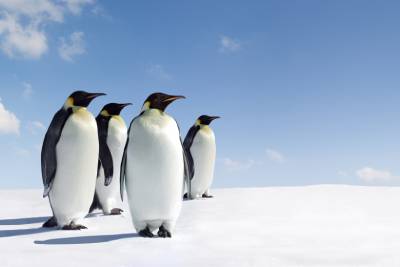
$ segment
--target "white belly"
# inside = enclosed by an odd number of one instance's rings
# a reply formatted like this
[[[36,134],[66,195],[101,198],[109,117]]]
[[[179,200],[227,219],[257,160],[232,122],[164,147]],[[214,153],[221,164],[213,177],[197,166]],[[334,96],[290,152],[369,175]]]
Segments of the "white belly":
[[[98,177],[96,185],[96,193],[102,206],[103,210],[105,214],[110,214],[112,209],[122,207],[122,203],[120,195],[120,167],[125,145],[127,138],[127,128],[124,122],[113,118],[111,118],[109,122],[107,144],[111,152],[113,160],[113,178],[111,184],[108,186],[104,186],[104,172],[103,168],[101,168],[99,177]]]
[[[64,126],[61,136],[56,148],[57,162],[57,170],[49,197],[52,209],[59,225],[61,226],[80,220],[87,214],[93,199],[96,181],[98,157],[99,147],[98,143],[97,126],[94,117],[87,110],[81,110],[71,115]]]
[[[178,127],[173,119],[167,115],[158,115],[156,110],[150,110],[137,119],[133,122],[129,138],[130,142],[128,145],[127,157],[126,188],[133,222],[137,231],[143,230],[147,225],[153,230],[163,225],[170,231],[172,231],[181,209],[182,201],[183,177],[184,170],[182,146],[180,140]]]
[[[195,174],[191,181],[191,198],[200,198],[211,186],[213,179],[216,154],[216,150],[215,137],[213,131],[207,127],[208,128],[199,130],[194,139],[190,151],[193,158],[195,170]]]

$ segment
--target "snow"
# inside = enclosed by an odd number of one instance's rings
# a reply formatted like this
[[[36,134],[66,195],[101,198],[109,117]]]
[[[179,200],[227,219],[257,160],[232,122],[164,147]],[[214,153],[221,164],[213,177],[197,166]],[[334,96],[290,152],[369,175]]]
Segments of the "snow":
[[[213,191],[215,199],[184,201],[182,212],[172,239],[145,239],[137,236],[131,223],[128,212],[121,216],[103,216],[98,213],[84,220],[89,229],[76,232],[41,229],[41,224],[51,212],[47,200],[41,198],[41,190],[0,190],[0,201],[2,205],[0,212],[0,266],[10,267],[17,266],[111,266],[115,267],[152,266],[345,266],[400,266],[400,188],[323,185],[325,186],[221,189]]]

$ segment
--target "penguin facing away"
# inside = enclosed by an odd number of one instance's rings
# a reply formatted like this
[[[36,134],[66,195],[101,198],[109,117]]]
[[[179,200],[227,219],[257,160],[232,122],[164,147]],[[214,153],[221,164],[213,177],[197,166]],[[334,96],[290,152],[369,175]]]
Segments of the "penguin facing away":
[[[121,166],[121,198],[123,194],[123,189],[125,184],[128,197],[128,201],[134,226],[141,237],[154,237],[153,231],[158,229],[157,235],[164,238],[170,237],[174,228],[182,206],[182,196],[184,185],[184,175],[187,171],[186,160],[177,123],[172,117],[165,112],[166,107],[175,100],[185,98],[181,96],[169,95],[162,93],[154,93],[149,96],[144,103],[141,114],[131,121],[128,137]]]
[[[184,198],[198,199],[199,198],[211,198],[209,190],[213,181],[216,152],[215,136],[213,131],[209,126],[212,121],[219,118],[218,116],[214,116],[202,115],[197,119],[195,124],[191,127],[186,136],[183,144],[190,168],[189,179],[186,180],[187,183],[188,193],[185,194]]]
[[[86,109],[92,100],[99,96],[106,95],[102,93],[90,93],[83,91],[76,91],[70,95],[63,106],[54,116],[46,133],[41,152],[41,158],[42,176],[44,187],[44,192],[43,197],[48,196],[53,215],[42,227],[52,227],[59,226],[66,230],[76,230],[85,229],[85,226],[78,224],[81,219],[85,217],[89,210],[90,205],[92,201],[95,189],[99,154],[99,142],[96,122],[94,116]],[[104,166],[112,166],[112,161],[110,162],[104,162]],[[107,173],[112,175],[112,170],[107,169]]]
[[[132,103],[126,103],[122,104],[116,103],[109,103],[103,107],[96,119],[98,130],[100,149],[100,154],[98,174],[94,199],[90,208],[90,212],[97,208],[102,210],[105,215],[116,215],[121,214],[122,210],[121,208],[122,204],[120,197],[120,170],[121,162],[127,138],[127,127],[124,120],[120,115],[121,110]],[[113,172],[112,181],[106,186],[108,182],[105,178],[105,171],[108,168],[104,168],[102,162],[105,160],[101,160],[103,154],[109,154],[101,151],[110,151],[113,165]]]

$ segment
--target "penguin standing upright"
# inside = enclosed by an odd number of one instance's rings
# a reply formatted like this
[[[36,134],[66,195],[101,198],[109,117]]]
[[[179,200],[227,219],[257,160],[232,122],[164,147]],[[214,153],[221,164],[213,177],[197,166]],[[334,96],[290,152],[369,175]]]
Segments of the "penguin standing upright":
[[[185,158],[177,122],[165,112],[166,107],[174,101],[185,97],[157,93],[153,93],[145,101],[140,115],[133,119],[129,129],[127,142],[121,167],[121,198],[123,193],[124,179],[126,179],[126,188],[133,224],[140,236],[147,237],[153,237],[153,231],[158,229],[158,236],[165,238],[170,237],[181,209],[182,203],[182,195],[184,184]]]
[[[112,157],[114,174],[111,183],[107,186],[105,186],[105,177],[104,168],[100,159],[98,177],[96,185],[96,191],[90,211],[91,212],[97,208],[102,209],[105,215],[116,215],[121,214],[122,210],[121,208],[122,204],[120,197],[120,167],[123,154],[127,138],[127,127],[120,113],[124,107],[132,104],[130,103],[123,104],[115,103],[109,103],[103,107],[100,113],[96,118],[96,122],[97,122],[100,147],[100,156],[102,150],[110,150]]]
[[[43,197],[48,196],[53,213],[53,217],[46,222],[42,227],[50,227],[59,226],[66,230],[75,230],[86,229],[85,226],[78,224],[81,219],[85,217],[89,210],[95,190],[97,172],[99,155],[99,142],[96,122],[94,117],[86,108],[94,98],[106,94],[100,93],[90,93],[83,91],[77,91],[70,95],[63,106],[55,115],[46,133],[41,152],[41,162],[44,191]],[[105,156],[102,163],[107,169],[107,181],[112,175],[112,160],[110,156]]]
[[[186,199],[189,195],[191,199],[204,198],[210,198],[211,197],[209,190],[213,180],[216,154],[216,149],[215,136],[213,131],[209,126],[212,121],[219,118],[218,116],[212,116],[202,115],[197,119],[195,124],[190,129],[184,140],[184,146],[189,166],[191,166],[189,176],[190,179],[186,179],[188,192],[185,196]]]

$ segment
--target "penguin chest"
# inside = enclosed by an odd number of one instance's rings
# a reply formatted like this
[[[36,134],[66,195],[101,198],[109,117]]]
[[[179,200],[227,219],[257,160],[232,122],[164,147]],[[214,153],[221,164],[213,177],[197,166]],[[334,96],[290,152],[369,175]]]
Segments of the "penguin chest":
[[[59,141],[56,148],[57,162],[57,169],[52,188],[50,192],[50,200],[56,216],[72,217],[81,216],[81,213],[85,213],[89,209],[95,188],[99,148],[96,122],[92,114],[85,110],[81,110],[72,114],[66,122]]]
[[[192,195],[196,196],[201,195],[207,190],[208,190],[212,183],[214,173],[214,169],[216,154],[216,149],[215,138],[214,134],[211,129],[200,129],[196,135],[194,139],[190,150],[194,161],[195,173],[191,185]]]
[[[127,155],[127,178],[126,182],[128,195],[132,214],[134,220],[153,220],[168,219],[172,220],[176,219],[180,211],[183,183],[183,175],[184,171],[182,146],[180,140],[179,131],[176,123],[172,118],[167,115],[151,117],[143,115],[133,122],[129,139]]]

